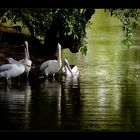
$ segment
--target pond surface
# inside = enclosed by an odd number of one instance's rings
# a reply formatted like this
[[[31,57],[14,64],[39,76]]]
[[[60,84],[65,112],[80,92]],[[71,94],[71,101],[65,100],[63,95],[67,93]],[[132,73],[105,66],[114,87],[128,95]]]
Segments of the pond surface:
[[[124,36],[121,30],[121,23],[115,18],[113,18],[102,10],[98,9],[92,18],[92,27],[87,29],[88,52],[86,56],[82,55],[81,53],[73,54],[68,50],[62,50],[62,59],[66,57],[71,64],[77,65],[80,69],[80,74],[78,78],[73,79],[57,76],[55,81],[51,79],[48,80],[44,79],[40,79],[37,81],[27,83],[12,83],[11,88],[7,88],[5,83],[1,81],[0,84],[0,131],[35,131],[85,131],[98,132],[107,131],[111,132],[140,131],[140,54],[140,43],[139,34],[140,30],[135,31],[134,39],[135,43],[129,50],[127,47],[122,46],[121,41]]]

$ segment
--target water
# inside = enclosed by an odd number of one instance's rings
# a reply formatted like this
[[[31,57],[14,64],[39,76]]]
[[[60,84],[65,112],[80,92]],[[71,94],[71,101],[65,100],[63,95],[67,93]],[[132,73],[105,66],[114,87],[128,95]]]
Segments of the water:
[[[87,29],[88,53],[85,57],[81,53],[73,54],[67,49],[62,51],[62,58],[67,58],[71,64],[76,64],[80,69],[80,74],[78,78],[74,79],[65,78],[58,75],[55,81],[51,79],[48,80],[42,79],[32,82],[28,85],[25,83],[18,84],[14,82],[9,90],[6,86],[2,81],[0,84],[0,131],[13,131],[11,130],[20,131],[79,131],[104,132],[140,131],[140,57],[139,30],[135,31],[135,44],[128,51],[127,47],[122,46],[121,41],[124,35],[120,28],[121,24],[116,18],[112,18],[102,10],[98,9],[92,19],[92,27]]]

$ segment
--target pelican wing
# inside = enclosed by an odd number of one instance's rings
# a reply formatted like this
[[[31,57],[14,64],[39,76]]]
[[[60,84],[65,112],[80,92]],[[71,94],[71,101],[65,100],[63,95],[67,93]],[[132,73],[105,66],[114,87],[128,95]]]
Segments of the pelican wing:
[[[0,68],[0,77],[10,77],[8,78],[16,77],[23,73],[25,70],[25,69],[24,65],[20,64],[3,64],[5,65],[1,65]]]
[[[13,68],[14,67],[12,66],[16,64],[4,64],[0,66],[0,71],[5,71]]]
[[[54,63],[59,62],[56,60],[50,60],[43,62],[40,67],[40,71],[42,71],[46,69],[48,67]]]
[[[46,68],[47,68],[49,63],[50,62],[46,61],[42,63],[40,67],[40,71],[42,71]]]

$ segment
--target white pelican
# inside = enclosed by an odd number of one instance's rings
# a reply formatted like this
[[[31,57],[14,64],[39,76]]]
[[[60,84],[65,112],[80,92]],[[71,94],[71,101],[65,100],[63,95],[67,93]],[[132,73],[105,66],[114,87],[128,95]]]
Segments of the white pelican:
[[[25,66],[18,61],[17,61],[12,58],[7,58],[7,59],[10,64],[4,64],[0,66],[0,77],[5,77],[7,79],[7,83],[10,84],[11,84],[11,82],[10,78],[13,78],[18,76],[22,74],[25,70]]]
[[[55,75],[55,73],[57,73],[59,71],[62,65],[61,58],[61,46],[58,42],[56,56],[57,56],[57,60],[48,60],[42,63],[40,67],[40,71],[43,71],[47,78],[48,76],[49,75],[53,75],[53,79]]]
[[[80,75],[79,74],[79,70],[78,66],[74,65],[69,65],[68,61],[65,57],[64,62],[64,67],[62,69],[62,73],[66,76],[72,76],[72,77]]]
[[[26,78],[28,79],[28,76],[31,69],[32,61],[30,59],[29,51],[28,47],[28,43],[26,40],[24,44],[25,44],[24,53],[25,51],[25,58],[19,61],[25,65]]]

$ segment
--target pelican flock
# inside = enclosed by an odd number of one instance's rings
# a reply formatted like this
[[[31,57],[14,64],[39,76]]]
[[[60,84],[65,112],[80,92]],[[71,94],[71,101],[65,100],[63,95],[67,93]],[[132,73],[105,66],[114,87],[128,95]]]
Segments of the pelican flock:
[[[78,66],[74,65],[69,65],[68,61],[65,57],[64,62],[64,67],[62,69],[62,73],[66,76],[72,77],[80,75],[79,74],[79,70]]]
[[[42,63],[40,67],[40,71],[41,71],[46,75],[44,76],[48,77],[48,75],[53,75],[53,79],[55,75],[55,73],[56,73],[60,70],[62,65],[61,58],[61,46],[58,42],[56,56],[57,56],[57,60],[48,60]]]
[[[24,45],[25,45],[24,50],[25,55],[24,59],[18,60],[20,61],[15,60],[12,58],[7,58],[7,62],[8,60],[9,64],[2,64],[0,67],[0,78],[3,77],[5,77],[7,79],[7,83],[11,83],[11,78],[19,76],[25,72],[26,72],[26,77],[28,80],[28,76],[32,66],[32,61],[30,59],[28,44],[27,40],[26,42],[25,40]],[[57,55],[57,60],[48,60],[44,62],[40,65],[40,71],[43,72],[46,77],[47,79],[48,77],[48,75],[53,75],[53,79],[55,75],[60,70],[62,65],[61,54],[61,46],[59,42],[57,45],[56,57]],[[79,75],[79,70],[78,66],[74,65],[69,65],[69,63],[67,59],[65,57],[64,62],[64,67],[62,68],[62,72],[65,76],[70,77],[75,77]]]
[[[13,78],[19,76],[24,73],[25,69],[25,67],[21,62],[17,61],[12,58],[7,58],[7,59],[10,64],[4,64],[0,66],[0,78],[3,77],[5,77],[7,81],[8,84],[11,84],[11,78]]]

